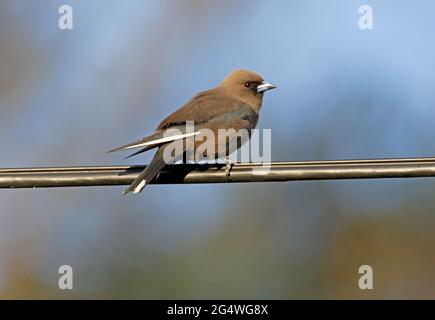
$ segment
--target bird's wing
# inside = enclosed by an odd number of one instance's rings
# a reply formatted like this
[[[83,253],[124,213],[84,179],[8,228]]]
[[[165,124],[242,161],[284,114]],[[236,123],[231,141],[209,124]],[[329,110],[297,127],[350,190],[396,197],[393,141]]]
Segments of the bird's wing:
[[[138,148],[143,148],[141,151],[131,155],[129,157],[137,154],[154,148],[165,143],[186,138],[198,134],[194,132],[192,133],[174,132],[174,134],[168,133],[166,136],[164,131],[158,131],[150,135],[140,139],[136,141],[119,147],[108,151],[108,153]]]
[[[202,127],[209,125],[217,125],[221,127],[236,128],[244,127],[241,122],[246,123],[250,127],[255,126],[258,116],[254,109],[249,106],[245,103],[233,98],[223,95],[214,89],[198,94],[182,107],[177,110],[162,121],[154,133],[136,141],[108,151],[109,152],[121,151],[138,148],[143,148],[138,151],[128,156],[127,158],[157,147],[169,142],[186,138],[198,134],[198,132],[192,132],[186,133],[185,123],[188,121],[193,121],[195,125]],[[179,130],[173,134],[165,134],[166,130],[172,128]]]
[[[159,130],[186,123],[186,121],[193,121],[195,125],[200,125],[211,122],[216,123],[221,120],[223,125],[226,121],[230,122],[237,119],[242,119],[248,117],[255,117],[256,113],[253,108],[241,101],[231,97],[225,96],[224,94],[216,93],[214,89],[198,94],[182,107],[177,110],[166,118],[159,124],[158,129]]]

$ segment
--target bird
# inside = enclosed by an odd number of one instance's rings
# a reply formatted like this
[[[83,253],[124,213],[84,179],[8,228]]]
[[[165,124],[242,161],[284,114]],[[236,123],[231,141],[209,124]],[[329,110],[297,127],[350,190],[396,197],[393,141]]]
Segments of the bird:
[[[157,148],[156,153],[149,164],[122,194],[132,193],[139,194],[147,184],[154,179],[165,166],[180,160],[204,158],[208,159],[226,157],[240,147],[247,140],[233,135],[228,137],[224,144],[219,144],[215,141],[207,141],[215,144],[214,152],[208,154],[202,150],[200,155],[196,152],[199,147],[198,141],[188,144],[187,140],[192,137],[207,129],[214,133],[221,129],[247,130],[248,134],[256,127],[259,117],[259,113],[262,106],[264,92],[276,88],[276,86],[264,80],[260,75],[253,71],[241,69],[236,69],[228,74],[216,87],[199,93],[194,96],[185,104],[161,121],[153,133],[138,140],[111,150],[107,152],[121,151],[135,149],[140,149],[125,158],[131,157],[152,149]],[[176,142],[184,143],[182,148],[174,151],[170,160],[165,159],[165,148],[169,148],[170,144]],[[193,132],[188,132],[187,123],[193,123],[194,127]],[[233,147],[229,149],[229,141]],[[170,130],[173,134],[167,134]]]

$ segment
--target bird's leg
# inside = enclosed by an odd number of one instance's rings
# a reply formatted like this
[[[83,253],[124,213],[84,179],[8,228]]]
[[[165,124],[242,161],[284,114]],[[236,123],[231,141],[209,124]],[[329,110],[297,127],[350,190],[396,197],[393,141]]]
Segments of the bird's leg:
[[[226,167],[225,172],[225,173],[227,177],[227,179],[231,181],[232,179],[230,175],[231,175],[231,171],[235,163],[235,162],[232,161],[227,158],[225,158]]]

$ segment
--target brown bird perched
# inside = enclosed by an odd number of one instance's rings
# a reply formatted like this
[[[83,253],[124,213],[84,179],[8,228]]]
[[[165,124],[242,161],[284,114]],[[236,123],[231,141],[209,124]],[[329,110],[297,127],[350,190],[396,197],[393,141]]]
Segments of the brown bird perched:
[[[134,142],[109,151],[110,152],[140,148],[141,149],[126,158],[133,156],[154,148],[159,148],[150,163],[125,191],[124,195],[130,192],[138,193],[154,178],[155,178],[164,166],[186,158],[188,153],[196,159],[200,158],[196,151],[199,146],[197,140],[192,144],[185,143],[190,136],[197,135],[206,128],[218,136],[217,131],[222,129],[226,130],[233,129],[237,131],[244,129],[249,133],[257,124],[264,92],[276,88],[273,84],[265,82],[261,76],[254,72],[246,70],[235,70],[222,80],[217,87],[197,94],[183,106],[161,121],[154,133]],[[233,134],[222,144],[215,143],[214,154],[201,153],[201,156],[208,158],[218,158],[229,155],[242,145],[246,141],[241,141],[240,137]],[[165,149],[174,141],[183,142],[183,148],[174,154],[169,161],[165,157]],[[194,123],[194,132],[186,132],[187,123]],[[228,140],[238,140],[232,149],[228,147]],[[170,129],[179,134],[166,134]]]

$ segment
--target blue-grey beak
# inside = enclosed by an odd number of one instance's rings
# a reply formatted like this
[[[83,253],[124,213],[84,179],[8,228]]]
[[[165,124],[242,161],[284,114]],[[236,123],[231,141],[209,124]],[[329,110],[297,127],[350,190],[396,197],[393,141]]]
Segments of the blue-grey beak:
[[[257,93],[261,93],[266,91],[271,90],[276,88],[276,86],[270,83],[263,81],[262,84],[260,84],[257,88]]]

